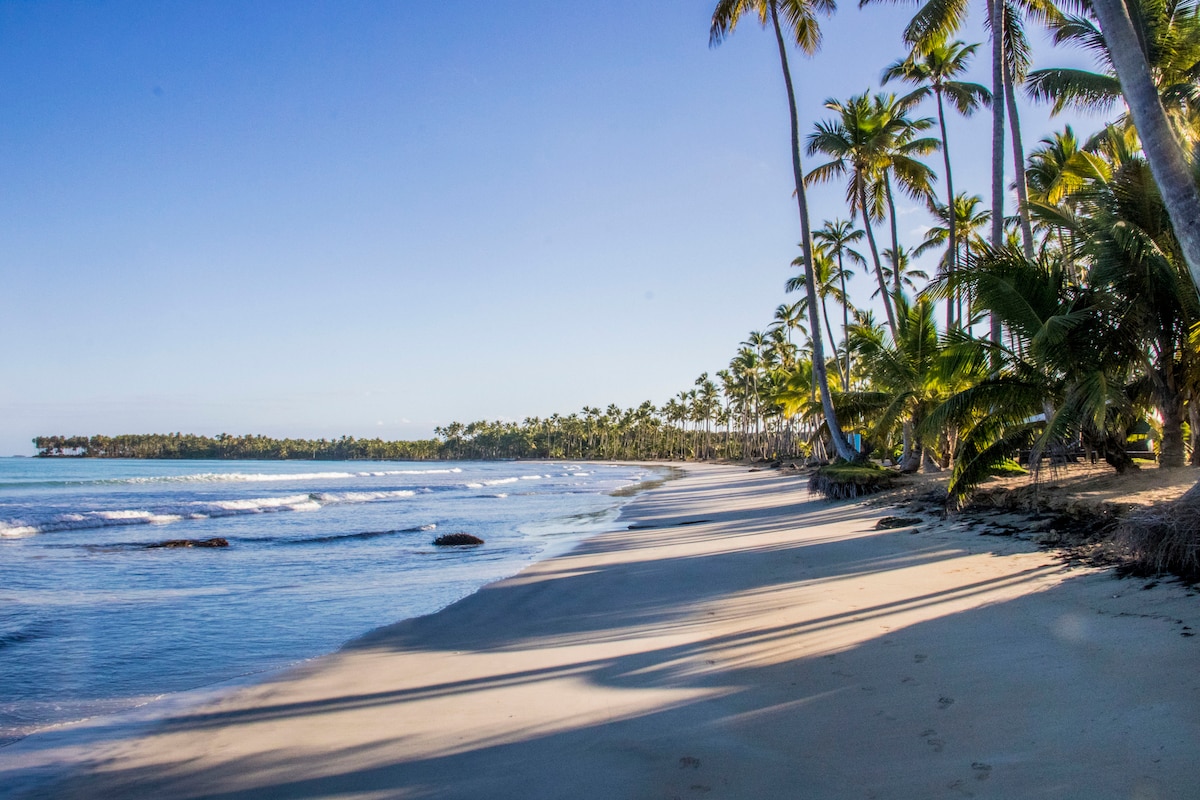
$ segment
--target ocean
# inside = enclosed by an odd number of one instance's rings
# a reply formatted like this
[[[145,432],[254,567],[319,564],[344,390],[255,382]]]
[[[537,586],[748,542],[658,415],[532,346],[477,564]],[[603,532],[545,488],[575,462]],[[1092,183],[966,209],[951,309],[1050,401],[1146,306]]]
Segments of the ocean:
[[[631,493],[662,474],[653,467],[569,462],[378,462],[166,461],[0,458],[0,747],[44,728],[135,708],[163,696],[276,670],[329,651],[378,626],[433,612],[539,559],[563,552],[587,535],[616,528],[619,509]],[[441,548],[431,544],[438,534],[466,532],[484,539],[482,546]],[[171,540],[205,540],[224,538],[229,547],[150,547]]]

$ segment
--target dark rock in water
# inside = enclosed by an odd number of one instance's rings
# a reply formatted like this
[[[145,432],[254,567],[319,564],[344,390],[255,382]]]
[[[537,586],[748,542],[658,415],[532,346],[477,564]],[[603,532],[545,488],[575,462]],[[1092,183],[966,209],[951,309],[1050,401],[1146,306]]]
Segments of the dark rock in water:
[[[875,526],[876,530],[893,529],[918,525],[924,522],[923,518],[915,517],[890,516],[879,519]]]
[[[158,548],[188,548],[197,547],[218,548],[229,547],[229,542],[224,538],[217,537],[213,538],[197,540],[191,539],[168,540],[146,546],[151,549]]]
[[[442,535],[436,538],[433,543],[436,546],[480,545],[485,543],[483,539],[466,533],[452,533]]]

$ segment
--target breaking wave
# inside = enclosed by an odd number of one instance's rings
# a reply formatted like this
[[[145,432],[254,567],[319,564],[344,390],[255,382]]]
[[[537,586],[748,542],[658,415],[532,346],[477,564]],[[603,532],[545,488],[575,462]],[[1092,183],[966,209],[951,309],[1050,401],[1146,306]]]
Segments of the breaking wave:
[[[14,519],[0,520],[0,537],[9,538],[29,536],[44,533],[135,525],[164,525],[186,520],[199,520],[221,517],[289,511],[316,511],[326,505],[371,502],[406,498],[416,494],[413,490],[295,494],[276,497],[253,498],[209,501],[192,501],[166,506],[132,509],[99,510],[59,513],[45,519]]]
[[[171,476],[151,476],[88,480],[30,481],[0,482],[0,488],[20,488],[86,486],[109,486],[186,483],[272,483],[294,481],[351,479],[358,478],[449,474],[457,474],[463,471],[459,468],[407,470],[342,471],[286,473],[201,473]]]

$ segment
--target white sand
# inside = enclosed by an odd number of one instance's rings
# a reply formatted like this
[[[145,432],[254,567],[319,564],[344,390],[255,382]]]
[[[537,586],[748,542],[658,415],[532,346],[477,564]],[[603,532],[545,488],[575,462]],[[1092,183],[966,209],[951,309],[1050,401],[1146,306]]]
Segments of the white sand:
[[[875,532],[872,525],[889,510],[809,499],[801,479],[731,467],[689,467],[690,475],[634,500],[626,515],[638,528],[597,537],[564,557],[540,563],[435,615],[383,628],[349,648],[207,706],[177,713],[145,735],[114,728],[106,743],[83,748],[36,737],[0,751],[0,791],[41,764],[70,769],[69,777],[13,796],[67,798],[740,798],[1200,798],[1200,635],[1200,599],[1178,585],[1115,580],[1107,573],[1063,567],[1055,558],[1011,540],[969,535],[947,526]]]

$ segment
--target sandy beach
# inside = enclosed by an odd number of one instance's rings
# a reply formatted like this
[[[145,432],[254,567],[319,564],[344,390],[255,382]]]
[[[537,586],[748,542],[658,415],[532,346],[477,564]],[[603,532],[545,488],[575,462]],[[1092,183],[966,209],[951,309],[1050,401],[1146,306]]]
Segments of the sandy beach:
[[[1017,539],[979,536],[944,522],[877,531],[888,507],[808,497],[803,478],[730,466],[693,465],[684,477],[634,499],[623,516],[630,529],[594,537],[568,554],[532,566],[435,614],[383,628],[327,657],[199,707],[173,713],[149,728],[115,726],[102,742],[79,746],[66,737],[35,737],[0,751],[0,795],[25,798],[685,798],[1200,798],[1200,628],[1200,597],[1178,583],[1117,580],[1106,570],[1065,566],[1060,558]],[[26,781],[40,770],[59,774],[53,781]]]

